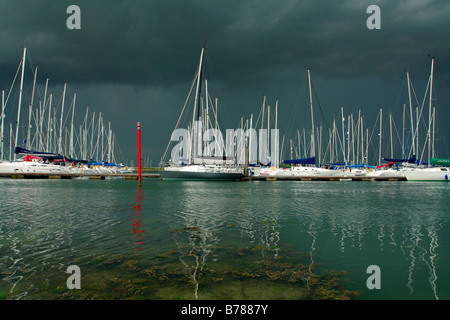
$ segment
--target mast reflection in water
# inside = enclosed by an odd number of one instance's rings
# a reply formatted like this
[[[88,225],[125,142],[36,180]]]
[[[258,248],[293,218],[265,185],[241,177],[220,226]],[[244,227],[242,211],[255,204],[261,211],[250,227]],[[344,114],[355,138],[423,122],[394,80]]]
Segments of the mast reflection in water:
[[[0,180],[0,299],[142,299],[301,299],[319,291],[317,275],[328,270],[346,271],[349,282],[344,283],[347,290],[360,292],[356,299],[450,299],[450,211],[449,184],[396,182],[356,183],[301,182],[269,183],[256,181],[245,183],[223,182],[149,181],[144,188],[137,188],[135,181],[107,180],[103,181],[61,180]],[[64,288],[67,279],[66,268],[70,265],[80,265],[85,285],[81,291],[70,291]],[[370,265],[380,266],[382,276],[382,290],[368,290],[366,269]]]

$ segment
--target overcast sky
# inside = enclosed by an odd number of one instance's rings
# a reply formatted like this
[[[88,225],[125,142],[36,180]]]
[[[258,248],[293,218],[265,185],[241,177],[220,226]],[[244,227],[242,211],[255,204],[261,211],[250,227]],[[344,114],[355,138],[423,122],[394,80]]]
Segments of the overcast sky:
[[[33,66],[38,66],[39,90],[43,92],[46,78],[50,79],[51,90],[55,96],[61,96],[64,82],[68,85],[68,104],[73,94],[77,93],[77,120],[82,121],[87,106],[96,113],[101,112],[116,134],[125,160],[136,160],[136,122],[142,122],[143,157],[151,159],[154,166],[158,163],[170,138],[192,81],[202,46],[207,45],[207,61],[213,71],[210,87],[215,86],[223,123],[230,128],[236,128],[241,118],[259,114],[264,95],[272,106],[279,100],[279,125],[281,137],[295,138],[295,131],[310,127],[308,108],[298,101],[299,92],[304,92],[306,70],[310,68],[317,99],[316,124],[331,125],[333,117],[339,115],[343,106],[346,116],[361,109],[368,127],[374,126],[380,108],[394,115],[396,126],[400,129],[403,105],[407,100],[405,82],[408,69],[419,101],[422,102],[430,72],[431,56],[435,57],[435,87],[439,137],[438,157],[450,157],[446,128],[450,119],[450,3],[446,0],[276,0],[221,0],[152,0],[142,1],[70,0],[1,0],[0,5],[0,89],[9,90],[22,55],[22,47],[27,46],[30,66],[25,79],[25,100],[30,97]],[[81,8],[81,30],[68,30],[66,22],[71,15],[66,13],[67,6],[74,4]],[[371,4],[381,8],[381,29],[369,30],[365,24],[370,15],[366,11]],[[10,114],[17,106],[8,105]],[[395,156],[401,157],[400,146]]]

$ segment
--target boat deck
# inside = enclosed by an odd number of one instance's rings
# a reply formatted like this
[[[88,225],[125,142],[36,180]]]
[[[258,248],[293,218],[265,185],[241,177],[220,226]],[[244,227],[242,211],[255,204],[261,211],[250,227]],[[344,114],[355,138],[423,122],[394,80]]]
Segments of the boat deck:
[[[253,176],[249,177],[245,177],[244,180],[251,181],[311,181],[407,181],[406,177],[391,177],[387,176],[377,177],[357,176],[351,177],[338,177],[314,176],[310,177],[304,176],[303,177],[299,176]]]

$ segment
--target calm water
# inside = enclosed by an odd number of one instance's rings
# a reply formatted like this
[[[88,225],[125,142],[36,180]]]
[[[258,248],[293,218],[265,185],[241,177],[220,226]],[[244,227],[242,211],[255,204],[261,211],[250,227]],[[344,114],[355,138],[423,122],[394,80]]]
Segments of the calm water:
[[[0,179],[0,299],[300,299],[333,298],[372,299],[450,299],[450,185],[446,183],[379,182],[203,182],[144,180],[140,190],[136,181],[114,180],[20,180]],[[69,276],[66,272],[69,265],[78,265],[81,271],[81,290],[69,290],[65,282]],[[379,265],[381,289],[369,290],[366,284],[369,265]]]

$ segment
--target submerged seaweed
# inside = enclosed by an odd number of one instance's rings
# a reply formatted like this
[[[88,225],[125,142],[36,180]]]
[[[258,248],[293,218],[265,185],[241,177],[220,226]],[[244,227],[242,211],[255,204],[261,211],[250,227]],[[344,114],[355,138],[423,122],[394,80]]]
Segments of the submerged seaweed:
[[[261,259],[260,254],[262,248],[258,246],[241,248],[232,250],[221,247],[210,248],[211,257],[221,257],[202,264],[198,263],[202,251],[188,246],[181,246],[177,249],[173,249],[154,255],[153,259],[139,260],[135,256],[127,258],[121,254],[96,260],[97,262],[82,279],[82,290],[70,290],[66,288],[64,278],[56,270],[47,276],[53,280],[46,289],[44,285],[37,290],[27,294],[26,299],[100,299],[104,300],[133,299],[171,300],[176,299],[212,299],[216,300],[227,299],[277,300],[312,299],[350,299],[359,293],[347,290],[343,285],[345,272],[329,272],[322,274],[315,273],[315,266],[300,263],[306,256],[285,248],[277,248],[290,258]]]

